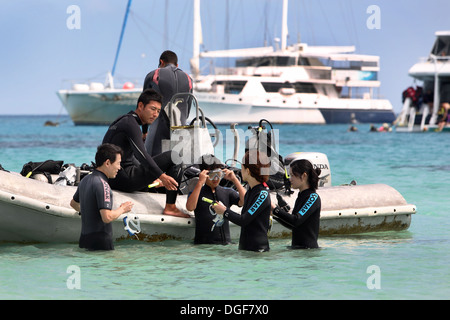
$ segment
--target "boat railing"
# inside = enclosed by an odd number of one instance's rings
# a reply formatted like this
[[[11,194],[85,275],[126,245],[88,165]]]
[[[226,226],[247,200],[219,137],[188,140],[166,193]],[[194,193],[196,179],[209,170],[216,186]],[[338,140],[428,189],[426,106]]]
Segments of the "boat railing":
[[[292,66],[288,67],[272,66],[265,67],[234,67],[230,68],[224,67],[218,67],[214,68],[214,75],[225,75],[248,76],[279,76],[288,68],[300,68],[304,69],[307,73],[309,78],[315,80],[331,80],[332,76],[332,72],[331,68],[327,67],[307,66]]]
[[[132,79],[124,77],[114,77],[114,88],[110,88],[106,82],[105,84],[105,79],[98,76],[93,76],[95,77],[80,79],[62,79],[60,88],[64,90],[87,91],[95,91],[109,89],[127,89],[129,90],[142,87],[142,79]]]

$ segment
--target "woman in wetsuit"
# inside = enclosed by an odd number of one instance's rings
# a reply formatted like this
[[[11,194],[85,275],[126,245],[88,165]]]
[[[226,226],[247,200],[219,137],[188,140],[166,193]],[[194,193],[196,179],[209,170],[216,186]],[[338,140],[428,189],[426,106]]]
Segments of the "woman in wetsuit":
[[[264,184],[268,179],[270,163],[262,154],[256,151],[250,151],[245,154],[242,165],[241,171],[243,180],[247,182],[250,188],[246,193],[244,199],[244,203],[240,214],[233,211],[220,204],[216,205],[213,209],[219,214],[223,214],[225,218],[241,227],[239,246],[240,250],[258,251],[261,252],[270,250],[268,238],[268,234],[271,206],[271,202],[268,190]]]
[[[277,206],[273,208],[273,212],[274,218],[284,226],[292,230],[292,248],[304,249],[309,248],[318,248],[318,238],[320,222],[321,201],[320,197],[316,192],[321,171],[319,168],[314,169],[310,161],[303,159],[292,162],[290,166],[290,179],[292,188],[299,190],[298,196],[291,214],[283,210]]]

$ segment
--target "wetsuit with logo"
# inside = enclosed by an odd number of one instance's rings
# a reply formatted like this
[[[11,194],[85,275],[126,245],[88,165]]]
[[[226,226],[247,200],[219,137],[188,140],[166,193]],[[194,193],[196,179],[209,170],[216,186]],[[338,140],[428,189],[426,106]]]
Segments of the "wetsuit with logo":
[[[110,223],[104,223],[101,217],[100,210],[105,209],[112,210],[113,202],[113,196],[106,175],[98,170],[94,170],[92,174],[88,175],[82,179],[73,198],[76,202],[80,203],[81,223],[81,233],[79,241],[79,247],[91,250],[114,250],[112,226]]]
[[[201,200],[203,196],[216,202],[221,201],[227,209],[233,205],[238,205],[240,198],[239,193],[232,189],[219,186],[216,187],[214,193],[208,185],[204,185],[200,191],[197,206],[194,211],[196,226],[194,244],[227,244],[231,242],[229,226],[229,221],[225,219],[222,226],[215,226],[213,230],[211,230],[214,224],[213,220],[215,216],[211,214],[209,209],[210,204]]]
[[[237,225],[241,226],[241,230],[239,244],[239,249],[253,251],[268,251],[270,250],[268,238],[268,234],[271,206],[271,202],[268,190],[263,184],[258,184],[246,192],[244,199],[244,204],[241,211],[241,215],[227,208],[223,216]]]
[[[129,192],[144,190],[149,184],[160,176],[165,172],[174,178],[179,183],[181,179],[181,168],[173,163],[171,150],[153,157],[151,157],[145,150],[140,124],[142,125],[140,118],[133,110],[115,120],[110,126],[103,139],[103,143],[109,143],[114,144],[122,148],[123,154],[121,165],[122,169],[118,173],[115,179],[108,181],[113,189]],[[167,191],[167,203],[174,204],[177,196],[177,191]]]
[[[319,195],[312,189],[307,189],[299,193],[291,214],[277,207],[273,211],[274,218],[284,226],[292,230],[292,248],[318,248],[318,239],[320,223],[321,200]]]
[[[152,88],[163,96],[162,105],[162,110],[156,120],[150,125],[145,144],[148,153],[152,156],[162,153],[162,139],[170,139],[170,126],[169,119],[165,111],[168,103],[175,93],[192,93],[192,79],[183,71],[174,65],[170,64],[163,68],[159,68],[149,73],[144,80],[143,90]],[[190,111],[190,99],[186,99],[182,103],[176,104],[180,111],[180,120],[182,125],[185,125]]]

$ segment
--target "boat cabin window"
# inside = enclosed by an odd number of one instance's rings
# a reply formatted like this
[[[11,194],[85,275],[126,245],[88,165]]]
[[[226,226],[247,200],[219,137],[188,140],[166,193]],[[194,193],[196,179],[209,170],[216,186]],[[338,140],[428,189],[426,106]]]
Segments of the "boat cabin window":
[[[224,93],[233,94],[239,94],[243,89],[247,82],[248,81],[216,81],[214,82],[213,82],[212,86],[215,87],[218,85],[220,85],[224,87]]]
[[[296,64],[295,57],[283,56],[277,56],[279,57],[274,57],[275,59],[275,66],[291,66]]]
[[[287,88],[291,89],[294,88],[297,94],[298,93],[317,93],[316,89],[312,83],[300,82],[292,83],[284,82],[286,83],[266,82],[262,82],[262,84],[266,92],[273,93],[279,92],[281,88]]]
[[[450,55],[450,36],[439,36],[436,40],[431,53],[439,57],[449,57]]]
[[[290,66],[296,64],[295,57],[283,56],[269,56],[265,57],[255,57],[243,59],[236,60],[236,67],[261,67],[268,66],[266,67],[275,66]]]
[[[332,61],[332,65],[333,69],[338,69],[357,70],[361,70],[363,66],[364,67],[378,67],[378,65],[377,61],[345,61],[335,60],[337,61]]]
[[[325,62],[329,61],[324,59],[312,57],[307,58],[303,57],[299,57],[298,61],[298,65],[313,66],[327,66],[327,63]],[[323,61],[324,60],[326,61]]]

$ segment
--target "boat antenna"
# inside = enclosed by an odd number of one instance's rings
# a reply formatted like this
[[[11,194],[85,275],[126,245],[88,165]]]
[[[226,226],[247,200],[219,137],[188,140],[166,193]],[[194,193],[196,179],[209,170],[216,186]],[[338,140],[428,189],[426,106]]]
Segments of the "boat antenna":
[[[116,66],[119,54],[122,41],[126,25],[130,7],[131,5],[132,0],[129,0],[127,6],[123,23],[118,45],[114,62],[113,67],[111,72],[111,76],[114,76]]]

